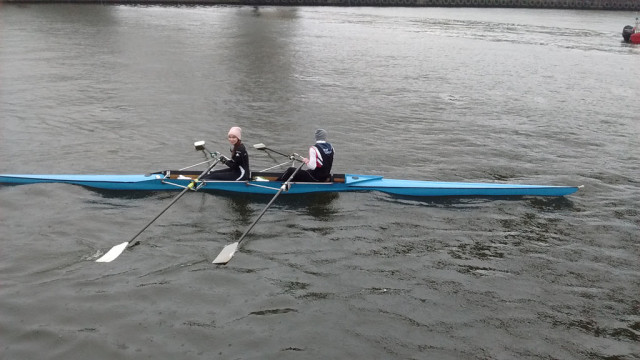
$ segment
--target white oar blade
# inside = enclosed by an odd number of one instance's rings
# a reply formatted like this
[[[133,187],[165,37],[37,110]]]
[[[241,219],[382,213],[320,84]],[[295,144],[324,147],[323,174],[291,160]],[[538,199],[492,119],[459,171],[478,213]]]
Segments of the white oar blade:
[[[229,262],[235,253],[238,247],[239,243],[240,242],[235,242],[224,247],[222,251],[219,254],[214,260],[212,263],[215,264],[225,264]]]
[[[253,145],[255,149],[262,150],[266,149],[266,145],[262,143],[258,143]]]
[[[120,244],[113,247],[106,253],[101,257],[96,260],[96,262],[110,262],[114,260],[125,250],[129,243],[128,242],[124,242]]]

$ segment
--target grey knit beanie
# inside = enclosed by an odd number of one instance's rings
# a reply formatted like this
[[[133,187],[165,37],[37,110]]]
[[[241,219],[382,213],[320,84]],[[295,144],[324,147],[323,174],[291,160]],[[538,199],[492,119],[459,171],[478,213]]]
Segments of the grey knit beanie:
[[[315,132],[315,140],[318,141],[326,141],[327,139],[327,132],[323,129],[317,129]]]

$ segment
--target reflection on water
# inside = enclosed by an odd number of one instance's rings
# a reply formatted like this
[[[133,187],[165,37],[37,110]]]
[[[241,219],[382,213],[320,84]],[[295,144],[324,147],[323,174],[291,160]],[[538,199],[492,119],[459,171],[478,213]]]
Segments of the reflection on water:
[[[312,193],[310,194],[281,194],[271,206],[270,211],[275,211],[279,208],[306,209],[306,213],[318,220],[323,221],[331,221],[332,217],[338,212],[333,205],[334,200],[339,199],[339,193]],[[210,192],[216,196],[224,198],[229,208],[236,215],[241,224],[248,224],[253,221],[259,210],[263,209],[260,205],[266,206],[273,197],[272,195],[258,194],[245,194],[214,192]]]
[[[177,195],[177,193],[169,192],[142,191],[127,191],[115,190],[101,189],[86,187],[86,189],[98,194],[105,199],[121,199],[134,200],[155,197],[161,194],[165,195],[168,194],[172,194]]]
[[[247,226],[252,223],[268,203],[273,199],[273,195],[263,194],[255,194],[233,193],[214,191],[203,193],[203,205],[204,203],[204,198],[214,197],[215,208],[224,209],[229,212],[226,215],[218,214],[226,219],[230,219],[234,226],[234,236],[237,238],[245,231]],[[334,205],[334,201],[339,198],[339,193],[315,193],[311,194],[281,194],[267,211],[268,213],[286,210],[290,210],[296,213],[307,214],[317,220],[324,222],[330,222],[338,212]]]
[[[252,220],[255,212],[250,206],[252,202],[249,194],[239,194],[236,196],[230,195],[226,196],[226,200],[228,207],[236,216],[235,222],[239,222],[240,224],[245,225],[249,224]]]
[[[339,199],[339,193],[315,193],[304,197],[306,203],[307,213],[316,219],[321,221],[328,222],[332,220],[332,219],[338,212],[333,205],[334,200]]]
[[[569,198],[563,197],[552,197],[546,198],[539,197],[535,198],[531,198],[527,199],[530,205],[537,209],[542,210],[576,210],[573,202]]]

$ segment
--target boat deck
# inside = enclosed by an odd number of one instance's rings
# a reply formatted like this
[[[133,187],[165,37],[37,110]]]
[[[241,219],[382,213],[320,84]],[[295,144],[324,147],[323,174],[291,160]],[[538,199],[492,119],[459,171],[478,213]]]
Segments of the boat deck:
[[[198,171],[169,171],[169,170],[164,173],[166,179],[172,179],[172,180],[189,178],[194,180],[202,173]],[[282,174],[282,172],[252,172],[250,181],[276,181]],[[346,183],[346,174],[332,174],[328,182],[335,183]]]

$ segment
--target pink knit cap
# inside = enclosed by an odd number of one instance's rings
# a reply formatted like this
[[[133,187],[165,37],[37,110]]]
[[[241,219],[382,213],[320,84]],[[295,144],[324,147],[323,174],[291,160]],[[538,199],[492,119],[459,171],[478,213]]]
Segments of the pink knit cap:
[[[229,131],[228,135],[232,135],[236,136],[240,141],[241,139],[241,133],[242,131],[240,127],[232,127]]]

